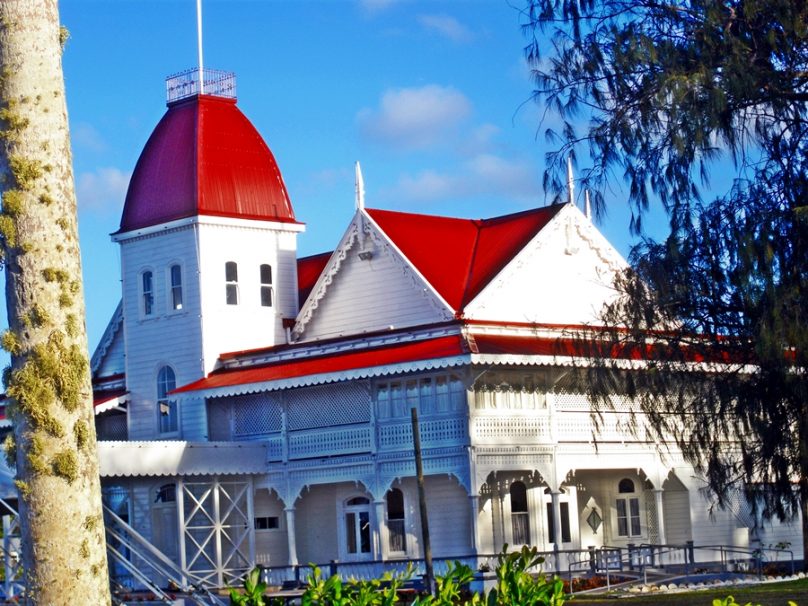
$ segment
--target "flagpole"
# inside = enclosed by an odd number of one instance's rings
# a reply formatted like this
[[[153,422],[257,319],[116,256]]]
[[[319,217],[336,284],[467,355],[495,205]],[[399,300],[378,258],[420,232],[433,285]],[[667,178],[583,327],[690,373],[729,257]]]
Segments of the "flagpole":
[[[198,49],[198,68],[199,90],[199,94],[204,94],[203,61],[202,38],[202,0],[197,0],[197,27]]]

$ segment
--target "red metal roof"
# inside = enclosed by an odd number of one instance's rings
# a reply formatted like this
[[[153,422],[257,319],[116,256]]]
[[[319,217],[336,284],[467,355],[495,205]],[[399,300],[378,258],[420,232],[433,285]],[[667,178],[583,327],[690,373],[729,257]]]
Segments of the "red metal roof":
[[[299,305],[302,306],[313,288],[331,256],[333,252],[327,252],[316,255],[300,258],[297,261],[298,291]]]
[[[562,208],[561,204],[488,219],[474,220],[453,218],[371,209],[366,211],[409,260],[458,314],[556,214]]]
[[[149,139],[138,161],[130,182],[121,221],[120,233],[197,215],[206,215],[289,222],[295,222],[292,206],[279,169],[273,155],[257,131],[236,105],[234,100],[202,94],[171,104]]]
[[[301,360],[289,361],[245,369],[216,371],[205,378],[177,389],[174,393],[233,386],[343,371],[461,355],[469,352],[461,335],[455,335],[413,342],[383,346],[369,349],[322,356]]]

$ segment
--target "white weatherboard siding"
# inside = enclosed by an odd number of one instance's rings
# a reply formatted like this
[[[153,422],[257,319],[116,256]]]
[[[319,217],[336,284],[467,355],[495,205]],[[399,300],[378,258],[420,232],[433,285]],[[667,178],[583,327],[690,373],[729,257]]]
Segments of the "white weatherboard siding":
[[[199,290],[196,285],[197,261],[194,232],[190,226],[153,235],[122,241],[122,272],[123,276],[124,328],[126,339],[126,380],[129,397],[129,439],[139,440],[169,437],[177,439],[183,435],[182,426],[175,434],[163,435],[158,432],[159,417],[156,405],[158,372],[161,367],[167,365],[174,369],[177,387],[203,377],[203,369],[200,355],[202,340],[199,314],[200,307]],[[168,281],[169,266],[180,263],[183,277],[183,308],[177,311],[170,309]],[[152,314],[145,317],[142,307],[141,281],[143,272],[149,270],[153,275],[154,302]]]
[[[199,279],[203,302],[201,313],[204,334],[201,349],[206,373],[213,370],[221,353],[273,346],[286,342],[285,330],[282,325],[282,318],[294,318],[297,314],[297,288],[296,237],[302,226],[254,221],[240,221],[236,224],[203,223],[199,225],[200,271]],[[226,262],[236,262],[238,270],[238,305],[228,305],[226,297],[225,266]],[[261,305],[260,267],[263,263],[272,266],[273,305],[269,308]]]
[[[668,544],[683,544],[693,539],[693,535],[690,514],[690,502],[687,490],[683,484],[675,476],[671,476],[664,484],[663,505],[666,521],[666,539]]]
[[[256,489],[254,500],[254,514],[256,518],[265,517],[278,518],[278,529],[264,529],[255,531],[256,564],[264,566],[285,566],[288,561],[288,549],[287,528],[283,504],[275,493],[265,489]]]
[[[296,521],[295,535],[299,562],[305,563],[310,562],[325,563],[338,558],[339,548],[337,536],[338,511],[337,502],[337,493],[342,485],[315,485],[304,491],[301,497],[295,502],[296,511],[295,515]],[[358,494],[362,494],[362,490],[355,488],[351,483],[350,487]]]
[[[366,261],[359,258],[360,245],[351,246],[332,281],[304,329],[302,340],[312,340],[434,323],[450,319],[451,315],[422,280],[407,267],[395,252],[376,243],[371,249],[372,257]]]
[[[426,476],[425,481],[425,487],[429,520],[430,535],[433,553],[436,557],[461,556],[468,554],[471,550],[470,541],[471,516],[470,501],[466,491],[454,478],[445,476]]]
[[[615,271],[627,265],[616,251],[575,207],[564,207],[539,233],[464,309],[465,318],[479,320],[563,324],[596,323],[604,303],[613,299],[615,293],[612,285]]]

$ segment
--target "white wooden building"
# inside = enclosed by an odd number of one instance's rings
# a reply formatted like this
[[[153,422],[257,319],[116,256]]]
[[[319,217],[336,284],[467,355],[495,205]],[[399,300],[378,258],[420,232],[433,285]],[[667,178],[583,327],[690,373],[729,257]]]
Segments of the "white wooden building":
[[[587,395],[565,381],[573,359],[559,350],[569,328],[597,322],[599,309],[613,296],[612,277],[626,262],[574,204],[558,205],[481,220],[447,218],[364,208],[361,191],[354,216],[333,252],[298,259],[295,245],[305,226],[297,220],[272,153],[222,85],[198,96],[193,88],[174,95],[135,167],[116,241],[121,248],[122,301],[92,359],[102,472],[107,502],[187,572],[221,586],[254,563],[274,568],[307,563],[389,561],[422,557],[410,416],[412,406],[420,416],[432,550],[436,557],[470,557],[498,552],[504,545],[530,544],[549,551],[644,544],[753,547],[787,540],[800,550],[800,524],[756,527],[744,506],[710,512],[703,482],[677,451],[630,434],[625,416],[632,403],[618,398],[595,436]]]

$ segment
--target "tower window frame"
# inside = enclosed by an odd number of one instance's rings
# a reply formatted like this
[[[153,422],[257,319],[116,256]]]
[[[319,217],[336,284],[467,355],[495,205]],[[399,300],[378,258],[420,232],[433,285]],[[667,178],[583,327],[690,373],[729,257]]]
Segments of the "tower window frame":
[[[269,264],[261,264],[259,267],[260,291],[260,303],[262,307],[273,307],[273,293],[272,266]]]
[[[154,305],[155,301],[154,290],[154,272],[150,269],[144,269],[139,273],[140,305],[140,310],[142,317],[152,317],[154,314]]]
[[[168,267],[169,305],[171,311],[180,311],[184,308],[183,277],[182,265],[178,263],[173,263]]]
[[[225,264],[225,279],[226,301],[226,305],[239,305],[240,296],[239,296],[238,273],[238,263],[234,261],[227,261]]]
[[[176,374],[173,368],[168,365],[162,365],[158,371],[156,384],[157,398],[157,402],[156,409],[158,417],[158,428],[160,434],[172,434],[179,432],[179,416],[176,400],[171,400],[168,394],[176,388]]]

